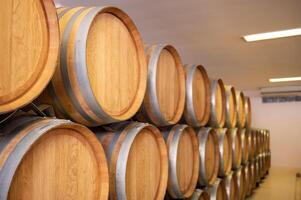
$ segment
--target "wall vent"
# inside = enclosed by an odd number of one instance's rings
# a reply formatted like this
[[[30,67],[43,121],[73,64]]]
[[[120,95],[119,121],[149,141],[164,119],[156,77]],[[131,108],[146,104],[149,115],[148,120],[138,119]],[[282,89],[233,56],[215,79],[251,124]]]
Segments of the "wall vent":
[[[262,102],[265,103],[275,103],[294,102],[301,102],[301,86],[289,86],[285,87],[274,87],[262,88],[260,89],[260,93],[262,98]]]
[[[277,103],[294,102],[301,102],[301,96],[264,96],[266,97],[262,97],[262,102],[265,103]]]

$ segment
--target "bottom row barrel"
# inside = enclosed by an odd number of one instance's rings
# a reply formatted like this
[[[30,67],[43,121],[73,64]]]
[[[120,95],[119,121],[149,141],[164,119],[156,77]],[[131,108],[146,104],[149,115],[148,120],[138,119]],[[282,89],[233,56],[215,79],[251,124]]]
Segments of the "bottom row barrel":
[[[108,199],[115,200],[120,199],[141,200],[166,199],[165,192],[171,199],[209,199],[213,200],[220,199],[242,199],[250,193],[260,179],[270,167],[270,154],[266,153],[259,156],[253,161],[242,166],[231,172],[231,150],[230,141],[226,141],[230,135],[222,129],[218,130],[207,128],[193,129],[186,125],[178,125],[160,130],[154,126],[146,123],[126,122],[104,127],[98,127],[91,130],[83,126],[67,120],[44,118],[22,114],[7,122],[0,127],[0,200],[11,199],[29,199],[33,200],[48,199]],[[224,175],[224,179],[217,179],[219,172]],[[197,186],[201,187],[205,190],[194,190]]]
[[[50,199],[108,199],[109,183],[108,170],[105,155],[102,147],[95,135],[90,130],[85,127],[66,120],[48,119],[37,117],[21,116],[0,127],[1,136],[0,141],[0,200],[13,199],[29,199],[33,200]]]

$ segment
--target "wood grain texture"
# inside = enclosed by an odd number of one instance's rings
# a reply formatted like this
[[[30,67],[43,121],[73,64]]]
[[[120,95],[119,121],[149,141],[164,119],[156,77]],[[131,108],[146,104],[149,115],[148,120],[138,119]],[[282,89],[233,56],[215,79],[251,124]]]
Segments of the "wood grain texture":
[[[159,130],[153,126],[134,122],[129,124],[122,128],[117,128],[116,131],[103,131],[96,129],[94,131],[101,141],[107,154],[110,150],[112,152],[110,157],[108,158],[110,165],[109,169],[110,173],[110,199],[117,199],[118,195],[122,195],[124,198],[136,200],[144,199],[148,200],[157,199],[163,199],[167,185],[168,171],[168,164],[167,151],[164,140]],[[132,143],[129,143],[129,135],[139,126],[143,127],[134,137]],[[121,148],[125,148],[130,151],[127,157],[121,157]],[[125,194],[118,194],[117,188],[124,187],[121,185],[125,185]],[[121,179],[120,174],[125,172],[125,180]],[[118,168],[118,163],[123,163],[124,168]],[[117,137],[117,140],[112,138]]]
[[[233,172],[229,173],[229,175],[223,178],[222,181],[224,184],[226,191],[227,195],[227,199],[230,200],[238,200],[238,187],[237,182],[234,176],[233,177]]]
[[[139,89],[140,73],[141,73],[138,53],[135,41],[132,37],[132,34],[126,24],[116,16],[110,13],[100,13],[95,19],[90,29],[89,36],[87,40],[87,63],[89,80],[95,97],[104,110],[111,115],[118,116],[124,113],[133,104]]]
[[[246,129],[240,129],[238,130],[241,134],[242,150],[242,163],[245,164],[247,163],[249,159],[250,148],[249,144],[250,146],[249,137],[250,131]]]
[[[176,166],[170,159],[169,165],[169,169],[176,173],[177,179],[177,183],[176,187],[179,188],[182,195],[180,196],[174,192],[176,190],[172,178],[173,175],[170,173],[168,184],[168,191],[170,195],[174,198],[186,198],[190,197],[195,189],[197,183],[199,170],[198,140],[194,131],[192,128],[185,125],[176,125],[171,129],[167,131],[168,136],[166,142],[167,142],[167,146],[169,150],[169,158],[174,157],[177,159]],[[174,147],[174,143],[176,140],[176,135],[175,135],[177,131],[180,131],[180,135],[177,143],[177,147],[174,151],[170,150]]]
[[[212,186],[215,182],[217,178],[219,170],[219,163],[220,159],[219,150],[219,144],[217,132],[212,128],[207,128],[203,127],[201,128],[195,129],[198,138],[199,144],[200,169],[199,172],[199,186]]]
[[[194,127],[198,127],[203,126],[207,124],[210,116],[210,84],[208,76],[206,71],[204,67],[200,65],[185,65],[186,88],[186,98],[184,114],[185,121],[190,125]],[[190,109],[192,103],[193,107],[193,114]],[[195,71],[194,72],[191,77],[191,71]],[[197,121],[197,123],[194,122]]]
[[[246,193],[245,195],[246,188],[245,190],[246,184],[245,176],[244,174],[244,170],[241,169],[243,168],[240,168],[236,170],[233,175],[234,175],[235,178],[237,182],[238,186],[239,200],[244,200]]]
[[[230,172],[232,164],[231,146],[231,133],[228,129],[225,134],[225,136],[223,142],[223,158],[224,164],[225,174],[228,174]]]
[[[72,119],[74,121],[90,126],[97,126],[128,119],[134,115],[140,107],[143,100],[146,89],[147,73],[147,69],[143,45],[140,35],[133,22],[128,15],[119,9],[114,7],[90,7],[86,8],[78,7],[70,9],[61,16],[60,21],[60,27],[61,37],[66,38],[61,42],[62,48],[61,61],[55,74],[52,80],[52,89],[48,88],[48,90],[40,97],[40,101],[53,104],[59,117]],[[83,48],[79,45],[86,44]],[[87,35],[83,35],[86,30]],[[91,13],[95,13],[94,17]],[[87,23],[90,19],[91,23]]]
[[[137,115],[137,120],[146,122],[144,121],[150,122],[158,126],[163,126],[172,125],[178,122],[183,114],[185,103],[185,74],[180,57],[178,53],[175,48],[170,45],[154,45],[147,48],[146,52],[147,56],[148,69],[149,71],[153,70],[153,74],[149,72],[148,77],[148,88],[144,99],[142,108]],[[158,107],[158,112],[153,108],[156,106]],[[159,54],[157,57],[158,52]]]
[[[243,92],[239,91],[236,91],[236,97],[237,105],[236,109],[237,115],[237,122],[236,126],[242,128],[244,128],[246,124],[246,120],[245,107],[245,98]]]
[[[224,183],[222,182],[220,182],[217,187],[216,196],[216,200],[223,200],[227,198],[225,187]]]
[[[245,113],[246,123],[246,127],[251,127],[252,125],[252,109],[250,97],[245,96]]]
[[[232,169],[236,169],[240,167],[242,159],[242,140],[241,131],[239,129],[236,128],[228,130],[231,131],[231,143],[232,149],[231,147],[232,155]]]
[[[161,53],[158,61],[157,70],[157,78],[156,82],[157,90],[158,101],[162,112],[164,116],[167,120],[172,120],[172,119],[176,113],[180,94],[179,74],[174,56],[167,49],[163,49]]]
[[[0,23],[3,28],[0,34],[2,41],[0,45],[1,66],[0,69],[1,78],[0,83],[0,114],[8,112],[26,105],[39,95],[46,86],[51,78],[55,70],[59,48],[59,33],[58,24],[55,6],[51,0],[14,0],[10,1],[2,1],[0,4]]]
[[[208,140],[206,141],[205,150],[205,163],[206,175],[208,178],[210,183],[213,183],[215,180],[217,176],[218,160],[219,160],[218,151],[218,143],[216,134],[214,131],[210,131],[209,135],[208,136]]]
[[[218,121],[221,121],[223,116],[223,112],[225,111],[223,111],[224,107],[223,109],[222,98],[222,89],[221,87],[223,86],[219,85],[218,86],[216,89],[216,95],[215,99],[216,105],[215,111]]]
[[[230,200],[237,200],[237,185],[234,179],[231,179],[231,181],[230,186],[231,184],[230,188],[231,186],[230,191]]]
[[[237,106],[236,101],[236,95],[235,88],[232,86],[227,86],[229,85],[225,86],[226,100],[226,126],[229,128],[234,128],[236,125],[237,118],[236,107]]]
[[[225,87],[223,81],[220,79],[216,80],[211,80],[211,107],[211,111],[209,123],[208,125],[215,128],[223,128],[225,124],[226,118],[226,98]]]
[[[242,167],[243,173],[242,173],[244,177],[245,181],[245,185],[244,189],[243,193],[244,191],[244,197],[246,197],[248,193],[249,188],[251,183],[251,179],[248,169],[249,171],[248,165],[243,165]]]
[[[247,172],[248,170],[249,184],[247,188],[247,196],[250,196],[252,193],[254,182],[254,167],[252,163],[250,162],[245,166],[248,168]]]
[[[9,189],[8,199],[31,199],[35,200],[46,199],[107,199],[109,191],[109,182],[108,171],[104,152],[101,145],[98,141],[94,134],[84,127],[67,121],[60,121],[62,122],[41,135],[37,140],[33,141],[33,145],[28,150],[24,147],[25,154],[18,166]],[[19,143],[24,139],[29,139],[33,137],[34,129],[41,127],[46,127],[52,123],[52,119],[41,119],[35,121],[21,129],[17,135],[10,141],[2,151],[0,155],[0,171],[7,162],[8,155],[14,156],[14,149],[18,147]]]

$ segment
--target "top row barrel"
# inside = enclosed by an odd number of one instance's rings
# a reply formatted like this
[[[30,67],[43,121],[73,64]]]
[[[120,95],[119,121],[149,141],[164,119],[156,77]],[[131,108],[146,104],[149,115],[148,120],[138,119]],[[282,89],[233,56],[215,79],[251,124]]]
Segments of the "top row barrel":
[[[29,103],[38,97],[39,102],[53,105],[56,115],[60,118],[66,118],[90,127],[127,120],[133,116],[140,121],[153,123],[157,126],[167,126],[175,124],[180,121],[194,127],[209,125],[213,127],[250,127],[251,115],[251,109],[249,101],[244,99],[243,93],[236,91],[232,88],[230,94],[221,79],[210,82],[205,68],[200,65],[183,65],[179,54],[173,46],[165,44],[161,44],[149,46],[145,49],[140,35],[134,23],[126,13],[116,7],[88,7],[60,8],[56,10],[52,0],[31,1],[24,0],[18,6],[7,2],[3,4],[0,20],[5,27],[0,35],[4,39],[0,49],[2,63],[0,85],[0,115],[17,109]],[[11,23],[16,18],[21,19]]]
[[[0,58],[1,62],[0,69],[0,114],[9,112],[19,108],[27,104],[36,98],[46,86],[51,78],[56,68],[56,64],[59,51],[59,31],[56,10],[52,0],[40,0],[38,1],[26,0],[20,1],[1,1],[0,12],[0,21],[1,27],[0,36],[1,40],[0,47]]]
[[[77,7],[60,9],[58,14],[60,27],[61,39],[61,44],[60,63],[47,89],[40,99],[44,102],[54,105],[55,110],[59,117],[65,118],[69,118],[75,121],[88,126],[94,126],[126,120],[133,116],[139,108],[144,97],[146,86],[147,70],[142,40],[136,27],[128,15],[119,9],[114,7]]]

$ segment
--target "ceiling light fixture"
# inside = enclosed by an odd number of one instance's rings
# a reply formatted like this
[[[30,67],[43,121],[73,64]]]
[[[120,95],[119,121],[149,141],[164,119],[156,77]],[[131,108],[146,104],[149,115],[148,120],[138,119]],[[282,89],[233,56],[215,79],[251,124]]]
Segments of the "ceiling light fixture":
[[[284,82],[297,81],[301,81],[301,77],[288,77],[284,78],[273,78],[269,79],[269,82]]]
[[[270,32],[255,34],[243,36],[244,40],[248,42],[258,41],[263,40],[273,39],[287,37],[296,36],[301,35],[301,28],[296,28],[294,29],[284,30],[280,31]]]

